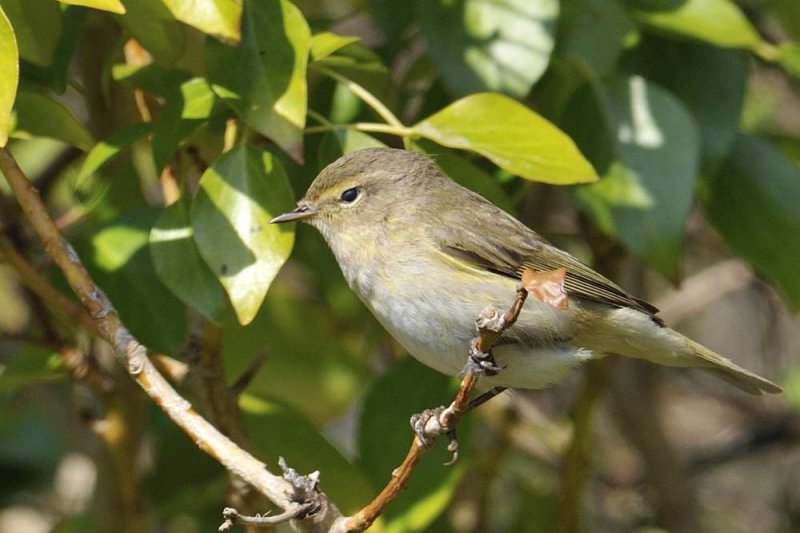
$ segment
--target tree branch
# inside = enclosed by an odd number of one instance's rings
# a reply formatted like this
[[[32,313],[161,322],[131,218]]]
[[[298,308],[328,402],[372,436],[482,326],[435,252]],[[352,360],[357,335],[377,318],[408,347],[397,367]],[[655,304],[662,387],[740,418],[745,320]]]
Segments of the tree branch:
[[[50,255],[61,270],[69,284],[93,319],[100,337],[110,343],[118,359],[131,376],[154,402],[204,451],[216,459],[231,472],[242,478],[280,507],[287,511],[295,510],[300,504],[291,498],[296,490],[289,481],[266,470],[265,465],[239,447],[193,410],[190,404],[176,392],[156,369],[147,356],[147,349],[135,339],[121,321],[115,309],[102,291],[92,280],[71,245],[64,239],[46,210],[37,192],[6,148],[0,148],[0,167],[23,211]],[[300,529],[308,531],[327,531],[329,526],[339,515],[338,509],[327,501],[322,493],[317,494],[323,503],[321,512],[314,516],[314,520],[304,520],[297,525]]]

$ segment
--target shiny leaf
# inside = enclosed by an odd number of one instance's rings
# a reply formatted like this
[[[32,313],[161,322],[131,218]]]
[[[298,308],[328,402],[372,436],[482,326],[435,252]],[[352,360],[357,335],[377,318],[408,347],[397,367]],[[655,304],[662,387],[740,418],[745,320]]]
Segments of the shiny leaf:
[[[340,49],[348,45],[359,41],[359,37],[347,36],[341,36],[331,32],[322,32],[312,36],[310,43],[311,56],[314,61],[324,59]]]
[[[0,148],[6,145],[11,124],[11,112],[13,107],[19,80],[19,68],[18,49],[13,29],[2,8],[0,8],[0,71],[2,75],[0,79]]]
[[[234,49],[214,41],[207,41],[206,54],[210,80],[214,89],[251,128],[271,139],[298,161],[302,159],[302,141],[307,102],[306,67],[310,44],[310,30],[299,9],[286,0],[246,0],[242,23],[242,44]]]
[[[12,135],[19,138],[46,137],[57,139],[87,151],[94,145],[94,139],[83,124],[65,106],[48,96],[34,92],[20,91],[15,101],[16,125]]]
[[[138,140],[148,134],[152,131],[152,123],[138,123],[117,132],[108,138],[97,143],[88,153],[78,173],[78,182],[95,173]]]
[[[711,221],[735,251],[752,263],[758,270],[777,282],[796,309],[800,308],[800,278],[797,274],[798,264],[797,260],[800,256],[800,218],[797,213],[800,202],[800,168],[786,159],[764,140],[755,137],[739,136],[735,141],[727,161],[716,175],[705,180],[703,196],[706,210]]]
[[[188,209],[182,200],[164,209],[151,230],[149,239],[151,255],[156,272],[161,280],[173,294],[199,312],[210,321],[220,323],[227,306],[227,299],[220,283],[202,259],[193,238]]]
[[[699,168],[699,138],[692,118],[678,100],[662,89],[637,76],[613,80],[592,90],[589,86],[576,94],[570,107],[576,115],[567,118],[567,130],[575,132],[575,138],[601,171],[602,178],[598,183],[578,189],[576,194],[583,205],[605,231],[618,237],[623,244],[672,281],[678,279],[683,248],[684,225],[692,203],[696,178]]]
[[[120,0],[58,0],[63,3],[80,6],[84,6],[100,10],[107,11],[118,14],[123,14],[126,12],[125,8]]]
[[[294,241],[294,228],[269,223],[271,218],[290,209],[293,204],[293,195],[286,176],[278,162],[267,152],[263,152],[244,146],[238,146],[217,160],[201,177],[198,192],[191,209],[192,229],[201,255],[225,288],[241,324],[247,324],[254,318],[274,277],[289,255]]]
[[[0,0],[0,5],[5,12],[14,29],[21,59],[42,67],[47,67],[51,65],[60,39],[62,28],[62,14],[57,3],[52,0]]]
[[[416,3],[418,17],[422,31],[428,43],[428,52],[438,66],[444,81],[454,94],[463,95],[487,90],[498,91],[517,97],[524,97],[546,69],[554,44],[554,37],[559,8],[558,0],[431,0]]]
[[[473,151],[486,157],[505,170],[531,180],[555,184],[570,184],[596,181],[597,177],[594,170],[569,137],[551,123],[522,104],[499,94],[483,93],[466,97],[457,101],[414,126],[412,132],[446,146]]]
[[[176,19],[201,31],[229,43],[238,43],[241,37],[242,0],[163,0]]]
[[[679,2],[670,2],[662,8],[638,9],[634,11],[635,18],[652,28],[701,40],[720,47],[748,48],[756,52],[766,46],[755,29],[732,0],[687,0]]]

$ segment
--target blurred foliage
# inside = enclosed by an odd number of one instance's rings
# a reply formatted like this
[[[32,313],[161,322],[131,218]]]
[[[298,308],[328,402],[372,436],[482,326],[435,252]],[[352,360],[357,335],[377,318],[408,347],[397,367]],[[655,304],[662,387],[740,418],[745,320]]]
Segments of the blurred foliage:
[[[197,372],[197,341],[217,333],[227,387],[262,361],[239,401],[252,450],[273,469],[281,456],[301,472],[321,470],[322,487],[345,512],[355,511],[383,486],[411,440],[407,419],[414,412],[450,401],[453,383],[403,355],[346,286],[323,240],[311,229],[268,225],[269,218],[290,208],[321,169],[344,153],[371,146],[403,146],[431,154],[446,174],[528,222],[544,222],[543,233],[590,261],[592,255],[574,234],[583,220],[674,284],[682,280],[691,214],[701,212],[731,252],[744,258],[797,310],[800,303],[800,90],[800,9],[796,0],[433,0],[359,2],[352,0],[0,0],[0,141],[16,155],[97,283],[103,288],[132,332],[150,348],[184,361]],[[9,267],[0,277],[0,427],[0,506],[36,506],[51,526],[71,530],[121,530],[129,521],[165,531],[207,531],[217,523],[227,493],[225,473],[155,411],[138,409],[108,353],[49,304],[25,289]],[[470,419],[461,434],[463,456],[456,467],[446,469],[443,446],[426,458],[406,491],[374,528],[389,531],[551,531],[557,527],[558,477],[552,454],[562,452],[564,409],[552,409],[556,423],[532,433],[529,427]],[[54,287],[67,288],[35,241],[1,182],[0,229]],[[654,523],[656,513],[645,504],[594,502],[582,512],[591,530],[629,530]],[[67,467],[69,454],[91,457],[96,475],[82,501],[77,488],[42,500],[29,495],[47,492]],[[78,379],[62,357],[66,346],[87,354],[90,368],[117,381],[115,390],[99,392]],[[202,379],[189,372],[184,391],[203,408]],[[118,458],[127,456],[138,478],[121,480]],[[796,363],[786,386],[797,410],[798,374]],[[109,430],[121,415],[124,438]]]

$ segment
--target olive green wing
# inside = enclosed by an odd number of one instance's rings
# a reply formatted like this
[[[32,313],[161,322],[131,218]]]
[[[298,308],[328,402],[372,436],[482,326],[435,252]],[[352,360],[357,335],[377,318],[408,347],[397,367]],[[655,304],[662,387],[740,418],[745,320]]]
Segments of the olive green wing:
[[[660,323],[655,315],[659,310],[650,304],[629,295],[620,287],[567,253],[555,247],[518,221],[495,207],[482,206],[471,212],[460,211],[456,214],[442,214],[441,224],[429,229],[429,235],[440,250],[449,256],[473,267],[520,280],[523,269],[528,268],[538,271],[548,271],[566,268],[565,287],[568,295],[617,307],[633,308],[651,316]],[[474,228],[491,228],[488,232],[477,233]]]

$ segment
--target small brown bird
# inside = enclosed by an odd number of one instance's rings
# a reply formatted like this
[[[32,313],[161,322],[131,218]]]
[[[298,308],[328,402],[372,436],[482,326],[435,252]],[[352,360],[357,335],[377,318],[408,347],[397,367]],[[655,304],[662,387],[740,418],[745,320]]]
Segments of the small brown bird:
[[[457,376],[465,366],[468,343],[475,334],[475,318],[488,304],[504,310],[512,301],[523,270],[549,271],[566,268],[565,287],[570,304],[563,310],[529,297],[516,324],[505,332],[493,351],[501,372],[481,380],[482,386],[538,389],[562,380],[570,369],[587,360],[613,354],[638,358],[669,366],[701,368],[752,394],[781,392],[781,387],[741,367],[662,324],[655,307],[634,297],[569,254],[557,248],[498,207],[446,177],[426,155],[402,150],[378,148],[358,151],[340,158],[322,171],[294,210],[276,217],[271,222],[308,221],[320,231],[331,248],[348,283],[386,329],[419,361],[444,373]]]

